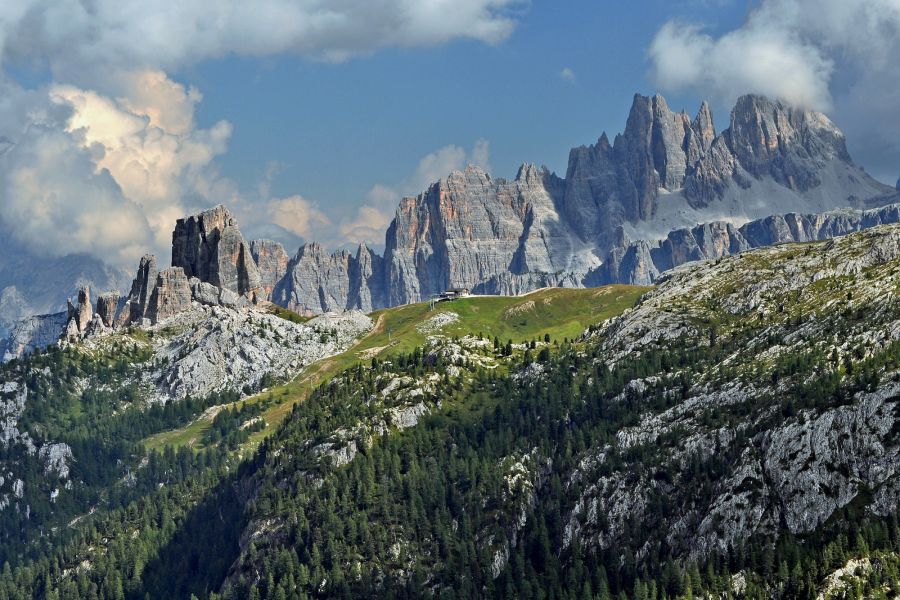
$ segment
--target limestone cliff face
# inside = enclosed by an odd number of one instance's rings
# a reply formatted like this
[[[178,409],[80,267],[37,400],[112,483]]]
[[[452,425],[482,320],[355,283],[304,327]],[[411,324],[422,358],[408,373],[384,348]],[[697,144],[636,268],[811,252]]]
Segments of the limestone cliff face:
[[[777,214],[817,215],[839,207],[869,208],[895,202],[892,189],[874,180],[851,161],[842,133],[823,115],[750,94],[739,99],[731,113],[727,129],[717,134],[709,104],[704,102],[695,116],[672,111],[662,96],[635,96],[624,131],[611,142],[604,133],[596,144],[571,150],[565,179],[533,165],[523,165],[514,180],[496,179],[476,166],[449,174],[418,196],[402,199],[386,235],[383,261],[372,254],[371,271],[363,278],[354,271],[357,263],[349,253],[325,254],[319,246],[308,245],[292,260],[288,275],[277,284],[273,301],[311,313],[347,308],[375,308],[425,300],[449,287],[468,287],[476,293],[516,294],[543,286],[581,286],[612,282],[650,282],[662,271],[687,261],[733,253],[750,247],[802,238],[790,229],[756,232],[776,225],[761,222],[738,232],[738,226]],[[856,230],[832,214],[821,227],[802,225],[810,240]]]
[[[807,242],[834,238],[880,225],[900,222],[900,204],[891,204],[877,209],[861,210],[846,209],[816,214],[803,214],[791,213],[771,216],[749,222],[739,227],[720,221],[672,231],[664,240],[653,243],[642,240],[631,242],[626,239],[608,254],[602,266],[587,277],[590,285],[601,285],[609,283],[628,283],[645,285],[653,282],[660,273],[689,262],[719,258],[750,249],[790,242]]]
[[[381,285],[382,270],[382,258],[361,244],[355,254],[345,251],[329,254],[317,243],[302,245],[297,254],[287,265],[286,274],[276,285],[272,294],[273,301],[303,314],[313,314],[323,312],[337,312],[354,309],[367,311],[386,306]]]
[[[188,278],[183,268],[174,266],[159,271],[147,308],[146,316],[154,323],[185,311],[191,307],[192,293]]]
[[[267,300],[271,299],[275,286],[286,274],[288,269],[289,257],[280,243],[265,239],[250,241],[250,251],[259,273],[260,281],[260,298]]]
[[[513,293],[533,282],[529,275],[533,273],[553,273],[566,267],[578,249],[568,228],[562,223],[556,210],[554,197],[562,193],[562,181],[544,169],[525,164],[514,180],[494,179],[478,167],[469,167],[463,172],[454,172],[417,197],[402,200],[386,236],[385,281],[390,305],[419,301],[450,287],[467,287],[478,293]],[[530,283],[520,286],[522,278]]]
[[[178,220],[173,233],[172,252],[172,266],[181,267],[188,278],[193,277],[239,294],[254,298],[258,295],[261,284],[260,274],[252,255],[250,246],[244,239],[233,216],[224,206],[220,205],[201,213]]]
[[[146,317],[152,291],[157,279],[158,271],[156,257],[150,253],[141,258],[126,304],[117,319],[117,325],[122,326],[134,323],[140,323],[142,319]]]

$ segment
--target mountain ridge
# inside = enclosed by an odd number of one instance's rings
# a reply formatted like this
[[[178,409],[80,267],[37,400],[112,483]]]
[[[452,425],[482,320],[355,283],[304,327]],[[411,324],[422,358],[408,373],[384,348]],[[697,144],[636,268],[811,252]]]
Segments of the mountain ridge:
[[[604,132],[595,144],[571,149],[565,179],[535,164],[522,164],[514,179],[494,178],[476,166],[449,173],[417,196],[402,199],[386,232],[383,255],[362,244],[354,251],[327,252],[318,242],[304,243],[293,256],[273,240],[245,240],[233,215],[221,205],[177,221],[173,235],[171,266],[159,269],[149,255],[141,261],[124,310],[115,310],[114,327],[152,322],[187,309],[191,303],[236,306],[270,301],[305,315],[352,310],[368,311],[425,300],[451,287],[468,288],[475,293],[515,295],[542,287],[587,287],[610,283],[650,284],[664,271],[686,261],[713,258],[763,245],[842,235],[871,225],[897,221],[897,211],[886,205],[900,201],[898,192],[876,181],[852,162],[842,134],[824,115],[753,95],[739,97],[726,129],[717,134],[709,104],[704,102],[693,119],[684,112],[672,112],[663,97],[635,95],[624,131],[611,142]],[[2,353],[8,358],[49,342],[48,318],[32,317],[14,327]],[[3,291],[10,311],[26,311],[12,288]],[[859,214],[828,212],[850,206]],[[83,335],[86,321],[72,331]],[[108,299],[104,311],[114,312]]]
[[[710,107],[705,101],[693,120],[685,112],[673,113],[662,96],[635,96],[625,129],[612,143],[604,132],[596,144],[571,149],[565,178],[532,164],[523,164],[514,179],[495,178],[473,165],[442,178],[416,197],[403,198],[385,235],[385,251],[381,257],[366,249],[365,277],[350,275],[360,260],[344,251],[330,255],[315,243],[306,244],[287,267],[297,285],[282,285],[277,303],[310,313],[351,308],[366,310],[423,300],[450,287],[467,287],[481,293],[513,294],[548,285],[582,286],[605,282],[649,281],[636,274],[618,276],[604,266],[633,241],[659,242],[677,229],[725,220],[739,226],[748,221],[786,212],[817,213],[844,207],[867,208],[898,201],[895,190],[874,180],[852,162],[842,134],[825,115],[754,95],[741,96],[731,114],[729,126],[717,136]]]

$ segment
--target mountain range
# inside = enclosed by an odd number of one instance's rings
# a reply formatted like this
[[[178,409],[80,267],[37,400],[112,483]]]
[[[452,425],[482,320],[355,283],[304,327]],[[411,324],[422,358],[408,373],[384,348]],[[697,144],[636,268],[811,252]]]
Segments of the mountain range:
[[[18,321],[3,347],[0,386],[0,599],[99,599],[518,598],[684,600],[691,598],[895,598],[900,596],[900,208],[897,195],[851,162],[839,131],[823,116],[751,95],[740,99],[725,130],[717,134],[706,104],[695,118],[669,111],[662,97],[637,97],[624,134],[573,151],[565,179],[527,164],[513,181],[495,180],[475,166],[449,175],[417,197],[404,199],[386,235],[385,252],[326,253],[318,244],[305,244],[292,259],[275,241],[245,239],[234,215],[222,204],[174,222],[170,257],[142,256],[130,282],[107,288],[115,274],[89,260],[68,275],[82,280],[62,311]],[[40,300],[68,281],[55,272],[20,280]],[[415,302],[452,286],[475,291],[440,302]]]
[[[670,110],[663,96],[635,96],[624,131],[611,142],[604,133],[595,145],[571,149],[565,179],[529,163],[521,166],[514,180],[495,179],[477,166],[451,173],[414,198],[403,198],[386,233],[383,256],[366,247],[329,254],[318,244],[306,244],[288,261],[280,249],[267,251],[287,273],[273,288],[272,300],[300,311],[318,312],[356,308],[366,310],[424,300],[450,287],[464,287],[481,294],[515,294],[546,286],[589,286],[615,282],[648,283],[665,267],[681,263],[678,249],[666,256],[668,246],[697,235],[695,227],[705,224],[726,234],[711,257],[739,248],[796,239],[772,231],[768,238],[745,242],[733,233],[738,226],[770,215],[789,213],[815,214],[843,207],[863,209],[897,202],[897,191],[873,179],[850,159],[842,132],[822,114],[751,94],[740,98],[731,112],[729,126],[717,135],[709,105],[704,102],[694,118]]]
[[[258,296],[304,314],[356,309],[368,311],[427,299],[449,288],[467,288],[477,294],[516,294],[547,286],[583,287],[612,283],[650,284],[662,271],[685,262],[779,242],[820,239],[891,218],[862,212],[821,216],[838,207],[862,210],[900,201],[898,191],[876,181],[850,159],[842,132],[822,114],[755,95],[741,96],[731,112],[728,127],[717,134],[709,106],[704,101],[695,117],[670,110],[663,96],[635,95],[624,131],[610,142],[605,132],[594,145],[571,149],[565,178],[531,164],[522,164],[514,180],[496,179],[476,166],[453,172],[417,196],[402,199],[387,231],[382,255],[362,244],[354,251],[330,253],[317,243],[305,243],[292,257],[277,241],[257,240],[246,242],[244,260],[260,279],[249,282],[261,289]],[[62,299],[86,284],[97,290],[126,290],[126,276],[85,255],[48,260],[10,251],[0,262],[0,331],[4,338],[25,316],[62,310]],[[37,276],[23,265],[36,262],[45,266]],[[25,329],[39,327],[42,322],[31,322]],[[792,214],[766,221],[767,216]]]
[[[900,591],[900,302],[900,224],[887,224],[825,241],[772,246],[670,269],[652,287],[616,285],[587,289],[546,288],[523,296],[471,296],[438,304],[416,303],[363,315],[356,311],[309,320],[255,298],[253,268],[223,208],[178,222],[176,265],[156,271],[149,297],[143,284],[156,267],[146,259],[128,306],[99,301],[96,314],[86,289],[69,311],[65,341],[0,367],[0,597],[133,599],[444,598],[700,599],[895,598]],[[115,326],[121,314],[133,324]]]

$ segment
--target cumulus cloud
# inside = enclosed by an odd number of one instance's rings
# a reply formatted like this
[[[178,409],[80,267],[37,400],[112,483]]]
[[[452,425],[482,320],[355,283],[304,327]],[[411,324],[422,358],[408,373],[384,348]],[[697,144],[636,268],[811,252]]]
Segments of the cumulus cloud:
[[[571,83],[576,83],[576,75],[573,69],[569,67],[565,67],[560,71],[559,76],[562,80]]]
[[[900,168],[900,122],[895,115],[900,93],[900,31],[900,3],[896,0],[762,0],[739,28],[714,36],[700,25],[673,20],[665,24],[657,33],[648,50],[653,80],[665,90],[689,90],[728,103],[741,94],[751,92],[782,98],[796,104],[830,112],[847,133],[852,150],[856,142],[859,158],[882,169]]]
[[[6,110],[0,110],[0,123],[6,123],[7,148],[0,158],[0,185],[3,189],[4,209],[0,214],[0,227],[35,253],[60,256],[71,252],[88,252],[120,266],[134,261],[145,251],[167,252],[173,221],[184,214],[186,208],[206,203],[215,184],[209,181],[217,177],[211,167],[213,157],[225,151],[231,130],[228,122],[221,122],[208,129],[198,129],[193,122],[193,107],[199,96],[153,70],[126,74],[124,89],[133,84],[141,91],[121,100],[69,85],[52,85],[38,92],[27,92],[10,83],[4,87]],[[15,130],[9,123],[20,123]]]
[[[421,159],[413,173],[403,180],[395,184],[375,183],[368,193],[366,204],[360,207],[354,217],[341,222],[339,228],[340,234],[344,240],[353,243],[365,243],[377,245],[383,243],[384,233],[401,198],[423,192],[432,184],[453,171],[463,169],[468,165],[475,165],[490,172],[489,142],[484,139],[478,139],[469,152],[457,145],[448,145],[428,154]]]
[[[272,223],[301,238],[307,238],[321,231],[332,223],[325,214],[315,205],[298,195],[285,198],[269,200],[266,205],[266,213]]]
[[[165,248],[170,241],[172,223],[185,212],[184,198],[204,197],[210,173],[206,171],[214,157],[225,152],[231,132],[231,125],[224,120],[207,129],[195,129],[193,121],[194,106],[199,100],[199,94],[172,81],[158,70],[126,74],[130,94],[122,99],[108,98],[95,92],[66,85],[53,85],[48,92],[53,102],[71,107],[72,113],[64,128],[82,148],[95,151],[94,172],[107,171],[120,188],[123,197],[141,207],[155,234],[155,247]]]
[[[149,66],[169,71],[208,59],[233,54],[259,56],[292,53],[318,60],[338,61],[387,47],[435,46],[460,37],[496,44],[508,37],[516,25],[517,9],[523,0],[322,0],[218,0],[214,2],[167,0],[96,0],[88,3],[81,0],[22,0],[4,3],[0,9],[0,42],[5,62],[45,63],[58,75],[91,71],[102,77],[107,66],[128,70]]]
[[[4,199],[2,219],[9,235],[23,243],[27,250],[36,254],[62,255],[71,252],[88,252],[117,263],[139,256],[142,247],[152,247],[153,238],[151,229],[140,207],[122,196],[120,188],[107,171],[94,171],[94,153],[73,143],[72,137],[59,129],[34,124],[2,158],[2,173],[0,189]]]
[[[217,170],[215,158],[225,152],[233,129],[226,120],[203,129],[194,122],[195,110],[203,95],[196,88],[173,80],[166,73],[225,55],[260,56],[292,54],[311,60],[340,61],[388,47],[434,46],[464,37],[493,45],[507,38],[514,29],[522,0],[278,0],[198,2],[125,0],[25,0],[0,3],[0,193],[4,194],[0,231],[37,252],[53,256],[84,251],[127,268],[147,249],[166,257],[173,221],[189,212],[219,202],[229,203],[250,227],[283,234],[285,240],[305,238],[337,228],[315,204],[299,195],[272,197],[267,190],[247,191]],[[10,75],[11,66],[49,73],[52,82],[37,89],[24,89]],[[437,156],[434,169],[447,159]],[[378,222],[368,213],[367,224]]]

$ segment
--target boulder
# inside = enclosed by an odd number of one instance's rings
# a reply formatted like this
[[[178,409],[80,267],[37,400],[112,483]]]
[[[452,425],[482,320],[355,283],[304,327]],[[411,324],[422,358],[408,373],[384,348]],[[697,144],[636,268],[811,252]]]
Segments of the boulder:
[[[197,277],[192,277],[189,281],[193,299],[203,304],[210,305],[218,305],[220,292],[219,288],[207,282],[200,281]]]

